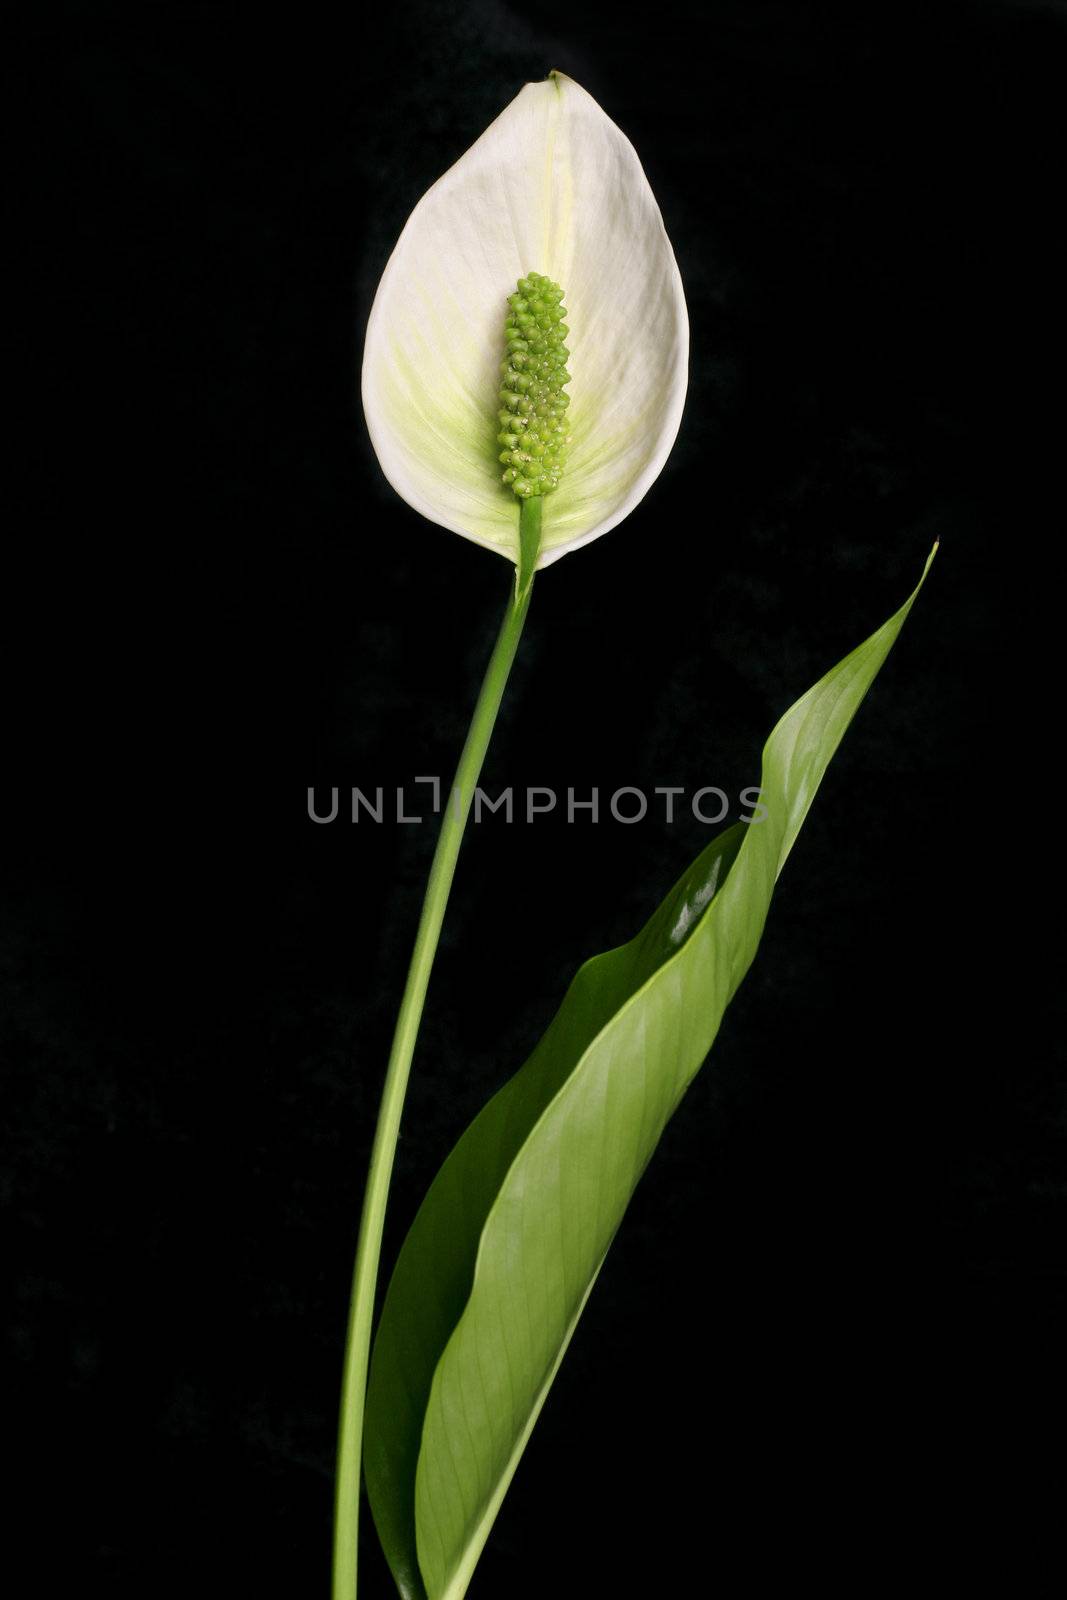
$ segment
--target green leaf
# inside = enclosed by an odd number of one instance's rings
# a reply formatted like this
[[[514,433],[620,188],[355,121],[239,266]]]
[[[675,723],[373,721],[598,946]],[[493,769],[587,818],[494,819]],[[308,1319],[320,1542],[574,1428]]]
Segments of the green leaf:
[[[933,558],[931,553],[918,588],[894,616],[811,689],[779,722],[764,748],[761,786],[765,820],[734,826],[708,845],[633,942],[585,963],[532,1057],[477,1116],[441,1168],[404,1243],[387,1293],[372,1360],[366,1424],[365,1466],[371,1509],[403,1600],[461,1600],[510,1481],[626,1206],[668,1120],[713,1044],[722,1016],[755,955],[775,885],[833,753],[900,631]]]

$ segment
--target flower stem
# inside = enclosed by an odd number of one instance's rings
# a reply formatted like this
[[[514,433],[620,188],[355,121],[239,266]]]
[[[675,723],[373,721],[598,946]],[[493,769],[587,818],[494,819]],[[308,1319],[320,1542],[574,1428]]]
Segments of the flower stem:
[[[520,556],[506,613],[487,669],[458,766],[452,792],[443,805],[443,817],[389,1059],[372,1150],[357,1247],[347,1337],[342,1388],[336,1483],[333,1577],[333,1600],[356,1600],[357,1586],[358,1528],[364,1411],[376,1285],[386,1207],[405,1093],[429,979],[467,818],[529,605],[540,540],[541,498],[535,496],[520,503]]]

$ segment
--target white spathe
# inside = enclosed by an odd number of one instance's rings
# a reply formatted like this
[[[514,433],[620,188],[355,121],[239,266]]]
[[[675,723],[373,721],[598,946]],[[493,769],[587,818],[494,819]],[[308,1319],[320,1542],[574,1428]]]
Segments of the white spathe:
[[[543,82],[528,84],[462,157],[425,194],[408,219],[379,284],[368,324],[362,376],[363,403],[372,442],[389,483],[425,518],[517,560],[519,501],[500,481],[497,409],[507,297],[526,272],[541,272],[561,285],[567,310],[571,441],[561,485],[543,500],[541,568],[617,525],[638,504],[661,470],[678,431],[687,387],[688,317],[678,268],[656,202],[633,146],[588,93],[557,72]]]

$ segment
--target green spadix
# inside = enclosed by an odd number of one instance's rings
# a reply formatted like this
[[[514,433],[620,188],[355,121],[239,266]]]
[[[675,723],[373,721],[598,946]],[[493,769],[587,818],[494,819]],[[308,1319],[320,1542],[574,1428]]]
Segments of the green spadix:
[[[565,363],[569,352],[563,341],[568,331],[561,287],[539,273],[530,273],[519,280],[517,290],[509,297],[505,333],[506,355],[502,365],[498,443],[504,447],[498,459],[504,465],[503,481],[521,500],[544,495],[557,487],[564,466],[569,398],[563,388],[571,379]]]

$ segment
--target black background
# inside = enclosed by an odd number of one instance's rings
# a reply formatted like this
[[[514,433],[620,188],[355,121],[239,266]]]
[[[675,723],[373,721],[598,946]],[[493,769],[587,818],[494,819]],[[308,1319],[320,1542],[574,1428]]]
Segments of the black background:
[[[117,1594],[326,1594],[336,1396],[356,1221],[381,1075],[433,842],[433,828],[309,823],[306,786],[394,784],[452,769],[507,588],[504,563],[412,514],[381,479],[358,411],[358,350],[376,281],[411,206],[527,80],[561,67],[585,85],[634,141],[664,211],[692,313],[692,390],[665,473],[625,525],[543,574],[487,770],[489,787],[754,783],[762,740],[786,705],[902,601],[936,537],[942,552],[906,630],[838,755],[779,888],[759,958],[636,1197],[497,1524],[470,1595],[755,1592],[804,1577],[836,1592],[865,1593],[877,1577],[951,1579],[1005,1539],[1009,1491],[1023,1481],[1031,1516],[1008,1556],[1035,1545],[1063,1314],[1064,1120],[1043,1014],[1053,975],[1059,799],[1047,689],[1059,627],[1055,220],[1064,198],[1067,15],[1055,4],[661,4],[646,8],[412,2],[360,17],[354,8],[74,4],[44,10],[17,44],[16,233],[35,292],[8,307],[25,365],[6,590],[11,818],[4,921],[7,1191],[14,1232],[9,1356],[30,1417],[20,1475],[53,1509],[34,1594],[73,1576]],[[449,1144],[538,1037],[579,960],[632,934],[708,835],[696,822],[480,827],[466,841],[408,1099],[387,1242],[392,1251]],[[365,1520],[366,1600],[390,1591]]]

